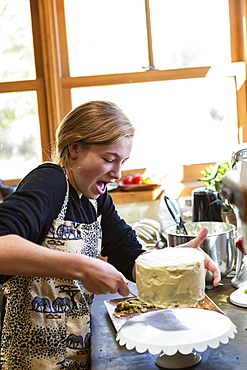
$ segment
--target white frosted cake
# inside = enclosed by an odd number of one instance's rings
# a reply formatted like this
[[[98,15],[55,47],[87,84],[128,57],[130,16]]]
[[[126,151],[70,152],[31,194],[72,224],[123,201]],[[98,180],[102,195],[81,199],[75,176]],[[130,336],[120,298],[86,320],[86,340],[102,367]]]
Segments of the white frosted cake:
[[[202,253],[196,249],[184,247],[178,248],[168,247],[163,249],[150,252],[139,256],[136,261],[136,281],[138,294],[138,298],[143,301],[154,305],[158,307],[169,308],[180,307],[195,307],[198,302],[205,297],[205,284],[204,257]]]

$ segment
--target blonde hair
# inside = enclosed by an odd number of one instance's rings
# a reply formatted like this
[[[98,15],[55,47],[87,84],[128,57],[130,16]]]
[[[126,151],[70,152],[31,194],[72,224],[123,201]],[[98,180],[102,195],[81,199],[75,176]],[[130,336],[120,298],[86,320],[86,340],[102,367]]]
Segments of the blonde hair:
[[[67,166],[69,154],[67,145],[80,141],[86,148],[94,144],[111,144],[119,140],[124,137],[130,137],[134,136],[134,128],[122,110],[114,103],[106,101],[90,101],[75,108],[66,115],[59,125],[56,132],[56,152],[53,161],[62,166]]]

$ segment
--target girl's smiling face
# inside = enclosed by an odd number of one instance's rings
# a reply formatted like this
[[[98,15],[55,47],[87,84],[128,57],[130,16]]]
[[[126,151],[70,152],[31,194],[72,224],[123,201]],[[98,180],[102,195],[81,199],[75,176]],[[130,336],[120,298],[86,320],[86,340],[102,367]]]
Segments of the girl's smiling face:
[[[85,150],[80,142],[76,142],[68,146],[70,156],[69,159],[69,167],[66,169],[70,183],[76,190],[79,196],[83,195],[90,199],[95,199],[106,191],[106,187],[108,183],[112,183],[121,178],[121,167],[129,157],[132,146],[132,137],[125,137],[112,144],[103,145],[99,144],[94,144],[89,146],[89,149]]]

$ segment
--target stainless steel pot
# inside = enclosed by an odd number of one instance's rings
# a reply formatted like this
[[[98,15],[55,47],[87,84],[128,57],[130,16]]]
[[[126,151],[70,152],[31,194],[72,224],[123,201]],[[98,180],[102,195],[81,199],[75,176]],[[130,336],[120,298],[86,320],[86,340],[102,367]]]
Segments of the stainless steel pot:
[[[235,226],[231,224],[222,222],[194,222],[185,224],[188,234],[188,235],[179,234],[176,230],[176,224],[164,230],[167,237],[168,246],[175,246],[186,243],[195,237],[205,227],[207,227],[209,231],[207,236],[200,246],[213,260],[218,266],[221,272],[222,280],[232,269],[234,264],[235,252]],[[209,271],[206,276],[206,289],[213,289],[213,274]]]

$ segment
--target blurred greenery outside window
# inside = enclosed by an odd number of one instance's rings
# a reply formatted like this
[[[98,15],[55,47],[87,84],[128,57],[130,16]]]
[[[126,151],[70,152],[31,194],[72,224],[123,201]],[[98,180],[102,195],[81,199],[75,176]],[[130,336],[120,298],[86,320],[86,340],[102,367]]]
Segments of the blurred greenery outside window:
[[[149,66],[145,5],[145,0],[64,0],[70,71],[70,77],[85,76],[103,76],[108,74],[144,72],[151,67],[161,70],[187,68],[231,63],[228,5],[228,0],[150,0],[150,14],[154,65]],[[72,108],[89,100],[104,99],[116,102],[130,118],[136,128],[136,133],[131,158],[126,164],[126,168],[158,167],[165,171],[169,165],[223,161],[227,160],[228,151],[237,144],[237,116],[234,77],[206,78],[111,85],[106,82],[103,86],[72,88]],[[35,91],[0,94],[0,178],[6,179],[22,177],[31,169],[42,161],[37,99]],[[36,78],[33,48],[29,0],[0,0],[0,82],[30,80]]]
[[[0,94],[0,179],[22,178],[26,172],[31,170],[41,162],[41,155],[40,134],[38,116],[37,111],[36,92],[29,91],[27,92],[15,92],[3,94]]]
[[[26,91],[22,92],[0,93],[0,179],[21,178],[28,171],[41,162],[41,146],[38,114],[36,92],[32,91]],[[36,77],[35,70],[29,0],[18,0],[12,1],[4,0],[0,0],[0,52],[1,56],[0,71],[0,82],[18,81],[34,79]]]

